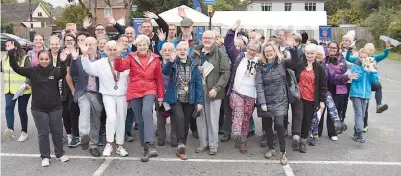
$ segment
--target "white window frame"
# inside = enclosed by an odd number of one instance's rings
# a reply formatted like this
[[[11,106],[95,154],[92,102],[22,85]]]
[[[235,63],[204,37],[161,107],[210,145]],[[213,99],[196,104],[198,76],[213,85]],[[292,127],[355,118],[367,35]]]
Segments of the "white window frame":
[[[284,7],[285,11],[292,11],[292,3],[285,3],[284,6],[285,4],[285,9]]]
[[[43,16],[42,12],[38,12],[38,17],[43,17]]]
[[[316,3],[314,2],[306,2],[305,5],[305,11],[316,11]]]
[[[262,11],[272,11],[272,3],[261,3],[261,7]]]

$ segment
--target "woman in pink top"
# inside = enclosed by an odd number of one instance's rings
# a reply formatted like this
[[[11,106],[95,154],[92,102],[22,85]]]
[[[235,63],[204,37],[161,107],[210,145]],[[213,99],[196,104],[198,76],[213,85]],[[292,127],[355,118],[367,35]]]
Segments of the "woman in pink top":
[[[26,54],[32,58],[32,63],[31,61],[32,67],[37,66],[39,62],[38,59],[38,55],[39,51],[43,50],[45,49],[44,44],[44,37],[42,35],[37,34],[34,38],[34,46],[33,50],[28,51],[28,54]]]

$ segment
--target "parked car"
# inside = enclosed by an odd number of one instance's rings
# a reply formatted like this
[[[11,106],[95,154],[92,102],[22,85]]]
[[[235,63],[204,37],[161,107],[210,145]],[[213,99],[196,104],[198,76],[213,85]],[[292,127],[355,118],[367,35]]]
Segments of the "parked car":
[[[31,41],[27,40],[15,35],[6,33],[0,33],[1,37],[1,50],[4,51],[5,51],[5,43],[8,39],[12,38],[18,41],[23,49],[27,51],[33,49],[34,44]]]

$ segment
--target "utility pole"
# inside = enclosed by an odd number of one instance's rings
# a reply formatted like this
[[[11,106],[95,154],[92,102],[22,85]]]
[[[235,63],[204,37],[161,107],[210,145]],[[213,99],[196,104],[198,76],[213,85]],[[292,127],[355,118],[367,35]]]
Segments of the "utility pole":
[[[30,29],[29,33],[30,41],[31,41],[33,42],[35,34],[35,31],[33,29],[33,17],[32,12],[33,14],[32,9],[32,2],[33,1],[29,0],[29,4],[30,18]]]

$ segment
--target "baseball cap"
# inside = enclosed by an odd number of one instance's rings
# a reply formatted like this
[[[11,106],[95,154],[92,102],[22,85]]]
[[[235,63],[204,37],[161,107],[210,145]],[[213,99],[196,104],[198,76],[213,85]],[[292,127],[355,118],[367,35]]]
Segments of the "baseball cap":
[[[191,19],[185,18],[180,22],[180,23],[182,27],[189,27],[193,25],[193,21]]]

